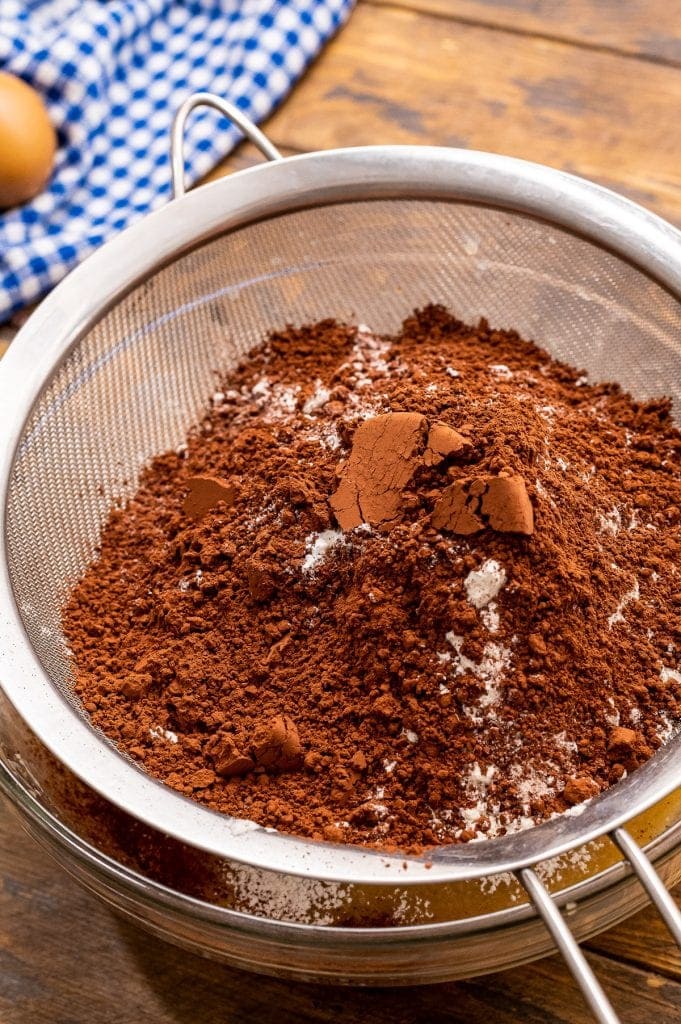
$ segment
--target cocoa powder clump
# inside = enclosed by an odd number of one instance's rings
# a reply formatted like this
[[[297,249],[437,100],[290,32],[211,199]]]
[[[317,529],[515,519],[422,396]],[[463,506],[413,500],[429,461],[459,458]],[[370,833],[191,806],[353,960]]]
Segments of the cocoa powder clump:
[[[478,532],[487,526],[498,531],[532,535],[534,527],[533,509],[523,478],[516,475],[498,475],[460,481],[445,489],[435,504],[432,521],[436,528],[463,535],[467,535]]]
[[[244,364],[224,378],[184,449],[159,456],[146,468],[136,494],[108,518],[98,553],[64,608],[64,628],[73,656],[74,688],[95,725],[154,776],[216,810],[310,838],[408,850],[512,832],[589,799],[640,765],[671,734],[681,716],[681,677],[678,566],[681,549],[681,441],[666,399],[638,402],[612,384],[595,384],[511,331],[464,325],[439,306],[410,315],[394,338],[330,321],[274,333]]]
[[[425,417],[417,413],[397,412],[372,417],[359,424],[353,435],[351,452],[346,464],[342,468],[340,485],[331,497],[329,503],[337,521],[343,530],[350,530],[364,523],[378,526],[392,522],[399,515],[403,500],[403,491],[411,479],[421,458],[426,441],[427,423]]]
[[[183,505],[184,512],[191,518],[200,519],[213,509],[221,502],[232,505],[236,496],[236,489],[233,483],[210,476],[198,476],[187,479],[187,485],[188,489]]]

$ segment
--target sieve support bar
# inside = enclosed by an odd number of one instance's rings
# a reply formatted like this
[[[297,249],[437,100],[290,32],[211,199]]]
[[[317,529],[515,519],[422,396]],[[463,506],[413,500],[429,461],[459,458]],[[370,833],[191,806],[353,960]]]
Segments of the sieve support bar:
[[[653,904],[662,918],[671,935],[681,949],[681,914],[672,897],[665,887],[657,872],[648,858],[631,836],[624,828],[620,827],[610,833],[610,838],[619,849],[632,868]]]
[[[178,109],[173,122],[171,141],[171,168],[173,200],[185,195],[184,146],[185,126],[189,114],[198,107],[207,106],[217,110],[225,117],[239,128],[269,161],[282,161],[284,157],[259,128],[233,103],[215,94],[207,92],[198,92],[187,98]]]
[[[518,871],[516,875],[546,927],[579,987],[598,1024],[621,1024],[615,1013],[607,997],[578,944],[565,922],[559,909],[533,869],[525,868]]]

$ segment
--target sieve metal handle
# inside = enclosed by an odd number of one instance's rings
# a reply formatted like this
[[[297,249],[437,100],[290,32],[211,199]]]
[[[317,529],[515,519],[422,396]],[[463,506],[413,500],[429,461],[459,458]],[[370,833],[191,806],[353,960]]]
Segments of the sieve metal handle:
[[[565,962],[581,990],[586,1002],[599,1024],[620,1024],[618,1017],[555,902],[533,868],[523,868],[516,871],[516,877],[525,890],[554,941]],[[636,875],[678,946],[681,948],[681,912],[668,892],[650,860],[627,831],[622,826],[609,833],[609,837],[619,850]]]
[[[633,870],[650,899],[662,918],[675,942],[681,949],[681,912],[663,883],[650,860],[624,828],[620,827],[609,834],[611,839],[619,849]]]
[[[283,156],[264,134],[235,104],[215,94],[207,92],[198,92],[187,98],[177,111],[173,123],[171,139],[171,168],[173,200],[185,194],[184,147],[185,126],[188,116],[197,107],[206,106],[214,108],[238,127],[269,161],[284,160]]]
[[[518,870],[516,876],[528,895],[554,941],[565,962],[582,992],[586,1002],[599,1024],[620,1024],[619,1019],[577,942],[566,924],[560,911],[550,894],[532,868]]]

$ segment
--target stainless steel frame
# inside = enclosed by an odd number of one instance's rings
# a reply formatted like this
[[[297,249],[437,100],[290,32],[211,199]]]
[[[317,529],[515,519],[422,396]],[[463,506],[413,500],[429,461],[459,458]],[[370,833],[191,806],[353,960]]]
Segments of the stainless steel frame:
[[[208,238],[283,212],[333,203],[382,198],[445,199],[496,206],[561,225],[634,263],[681,300],[681,234],[655,215],[599,186],[543,166],[490,154],[422,147],[372,147],[324,152],[284,159],[261,132],[228,103],[208,94],[197,94],[179,110],[174,130],[172,165],[176,200],[120,235],[88,259],[44,301],[19,334],[0,368],[0,433],[6,442],[0,457],[0,530],[5,540],[7,492],[23,427],[54,369],[97,319],[160,266]],[[8,699],[34,735],[85,784],[155,830],[216,855],[265,869],[338,882],[371,885],[392,880],[408,886],[479,878],[503,872],[515,872],[566,959],[599,1021],[617,1020],[561,916],[534,871],[535,864],[607,834],[617,843],[677,939],[681,936],[681,918],[649,863],[623,827],[626,822],[681,785],[681,736],[671,741],[643,768],[574,815],[566,815],[526,832],[487,842],[439,848],[428,858],[393,856],[356,848],[308,842],[210,812],[148,777],[102,742],[52,684],[28,642],[12,593],[5,551],[0,562],[0,682]],[[272,162],[183,195],[182,140],[186,118],[194,107],[207,102],[235,121]]]

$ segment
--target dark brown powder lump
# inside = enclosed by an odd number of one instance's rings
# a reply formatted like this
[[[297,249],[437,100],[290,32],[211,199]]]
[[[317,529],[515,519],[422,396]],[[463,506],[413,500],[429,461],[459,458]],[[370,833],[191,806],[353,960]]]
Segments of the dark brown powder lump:
[[[94,724],[153,775],[216,810],[307,837],[409,850],[516,831],[588,799],[636,768],[670,735],[681,716],[681,579],[681,440],[666,400],[638,403],[613,384],[594,384],[512,332],[466,326],[438,306],[411,315],[396,338],[329,321],[273,334],[251,359],[220,382],[207,413],[180,450],[157,457],[144,473],[136,496],[110,516],[97,558],[75,589],[63,615],[74,664],[75,688]]]

